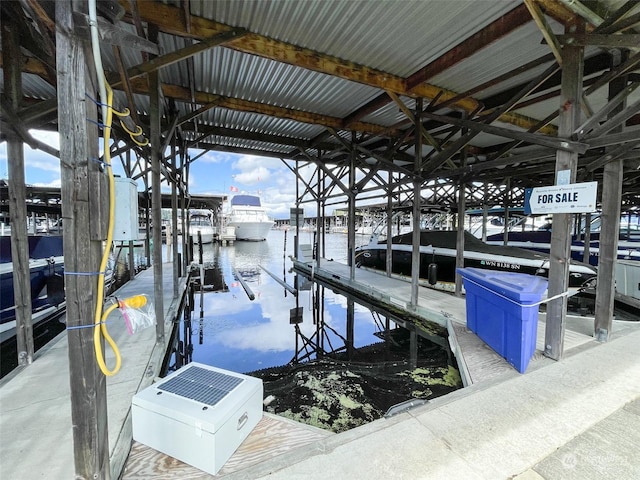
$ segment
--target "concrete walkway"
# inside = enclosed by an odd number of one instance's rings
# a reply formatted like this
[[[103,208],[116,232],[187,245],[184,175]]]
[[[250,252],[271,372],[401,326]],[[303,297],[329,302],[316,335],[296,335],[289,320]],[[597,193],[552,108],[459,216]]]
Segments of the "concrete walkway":
[[[229,478],[285,480],[366,478],[370,479],[519,479],[640,479],[640,324],[617,324],[613,329],[619,334],[607,344],[589,343],[573,351],[560,362],[548,361],[540,362],[523,376],[513,372],[450,394],[409,412],[377,421],[286,454]]]
[[[67,336],[64,332],[34,356],[33,364],[17,369],[0,381],[0,480],[32,479],[74,479],[74,459],[70,396],[69,360]],[[131,422],[130,418],[131,398],[139,390],[150,384],[159,372],[171,331],[173,318],[169,313],[172,307],[173,285],[171,264],[163,264],[165,328],[165,344],[156,343],[156,331],[153,326],[130,336],[118,311],[114,311],[108,318],[110,333],[122,354],[122,369],[117,375],[107,378],[108,433],[113,476],[121,470],[131,445]],[[121,298],[143,293],[153,300],[154,283],[153,270],[149,269],[140,273],[116,293]],[[108,347],[105,351],[108,367],[114,366],[113,353]]]

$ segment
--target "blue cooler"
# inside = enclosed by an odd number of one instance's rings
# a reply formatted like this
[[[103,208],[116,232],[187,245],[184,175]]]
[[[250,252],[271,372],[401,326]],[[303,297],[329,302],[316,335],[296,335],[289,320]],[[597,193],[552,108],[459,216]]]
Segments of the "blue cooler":
[[[503,357],[521,373],[525,371],[535,352],[539,305],[533,305],[541,300],[547,288],[547,279],[526,274],[474,268],[461,268],[456,271],[462,276],[466,293],[467,327]]]

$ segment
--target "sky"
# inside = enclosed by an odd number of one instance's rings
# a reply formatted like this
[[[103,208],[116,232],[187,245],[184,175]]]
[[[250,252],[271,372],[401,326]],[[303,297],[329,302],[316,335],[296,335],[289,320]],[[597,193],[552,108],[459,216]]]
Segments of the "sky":
[[[259,194],[269,215],[277,219],[289,218],[289,209],[295,206],[296,183],[294,174],[280,159],[210,151],[193,162],[190,168],[189,189],[192,194],[222,194],[233,195],[231,187],[238,188],[238,193]],[[32,149],[25,143],[24,150],[26,183],[31,185],[59,187],[61,183],[59,159],[41,151]],[[32,130],[30,134],[54,148],[59,149],[58,133]],[[6,141],[0,144],[0,178],[8,178],[7,151]],[[302,205],[305,210],[305,216],[315,215],[315,203]],[[118,160],[113,162],[114,174],[125,176]],[[302,175],[308,178],[313,172],[309,167]],[[190,154],[193,158],[202,151],[191,150]],[[163,190],[169,191],[169,187],[165,185]],[[327,214],[333,213],[327,208]],[[300,190],[304,188],[301,183]]]

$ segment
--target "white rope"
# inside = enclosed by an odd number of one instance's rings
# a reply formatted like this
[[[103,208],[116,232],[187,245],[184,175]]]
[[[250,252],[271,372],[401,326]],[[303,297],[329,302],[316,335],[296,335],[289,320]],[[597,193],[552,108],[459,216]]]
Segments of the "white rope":
[[[487,287],[469,278],[463,276],[464,280],[472,283],[488,291],[497,296],[517,305],[521,307],[529,307],[538,306],[544,303],[547,303],[558,298],[574,295],[578,293],[578,291],[574,291],[568,290],[552,297],[547,298],[535,303],[526,304],[522,304]]]

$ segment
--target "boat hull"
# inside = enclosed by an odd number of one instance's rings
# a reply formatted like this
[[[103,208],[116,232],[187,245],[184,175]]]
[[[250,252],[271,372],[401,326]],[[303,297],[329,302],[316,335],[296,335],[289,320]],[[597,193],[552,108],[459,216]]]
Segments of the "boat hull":
[[[49,259],[30,260],[30,279],[32,311],[35,312],[48,307],[58,305],[64,301],[64,258],[60,256]],[[0,267],[0,324],[15,320],[14,281],[12,263],[2,263]]]
[[[198,231],[191,230],[190,235],[194,244],[198,244],[201,240],[203,244],[212,243],[214,238],[213,229],[204,229],[199,231],[200,234],[198,234]]]
[[[534,231],[532,232],[509,232],[507,243],[509,246],[536,251],[546,254],[550,253],[551,235],[551,231]],[[640,261],[640,242],[632,240],[620,239],[618,243],[617,259],[622,260],[629,260]],[[599,256],[599,233],[593,233],[590,241],[589,256],[588,263],[594,266],[598,266]],[[571,246],[571,256],[573,260],[579,261],[583,261],[585,241],[573,238]],[[503,245],[503,234],[487,237],[487,244],[492,245]]]
[[[517,248],[487,245],[467,233],[465,237],[464,266],[509,272],[515,272],[548,277],[550,264],[547,257],[539,253]],[[432,232],[421,232],[420,261],[420,278],[429,279],[430,265],[437,264],[437,283],[444,284],[455,282],[456,256],[456,232],[446,231],[436,231]],[[392,273],[411,277],[412,261],[412,233],[392,237]],[[358,265],[384,271],[386,266],[387,247],[385,242],[367,244],[356,249],[356,260]],[[569,288],[580,288],[594,282],[597,274],[594,268],[586,264],[572,263],[570,269]]]
[[[244,222],[240,221],[230,221],[229,226],[235,227],[235,232],[236,240],[253,241],[265,241],[274,223],[273,221]]]
[[[242,241],[261,241],[266,240],[268,234],[275,223],[267,214],[266,210],[261,204],[260,197],[253,195],[236,195],[231,200],[231,209],[228,218],[227,226],[235,228],[235,239]]]

